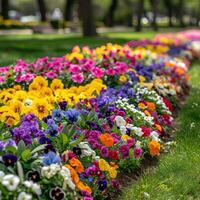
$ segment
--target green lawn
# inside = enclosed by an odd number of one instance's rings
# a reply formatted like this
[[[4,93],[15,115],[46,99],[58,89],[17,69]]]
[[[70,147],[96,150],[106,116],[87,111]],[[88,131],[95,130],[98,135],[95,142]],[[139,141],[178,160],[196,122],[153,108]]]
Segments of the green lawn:
[[[130,30],[125,32],[109,32],[101,34],[99,37],[91,38],[84,38],[77,34],[59,34],[61,35],[56,34],[44,35],[39,34],[31,35],[12,35],[0,36],[0,66],[3,66],[12,64],[18,59],[22,58],[26,60],[31,61],[39,57],[48,56],[52,57],[53,56],[60,56],[64,55],[71,50],[74,45],[79,45],[81,46],[88,45],[92,47],[96,47],[107,43],[108,42],[123,44],[133,39],[137,40],[142,38],[145,39],[149,39],[153,37],[157,33],[149,30],[147,31],[144,30],[141,34]],[[166,32],[167,29],[161,29],[160,32]],[[169,29],[168,31],[174,31],[177,29]]]
[[[176,141],[177,145],[172,150],[170,154],[162,155],[158,166],[154,168],[149,169],[140,179],[137,183],[133,183],[133,185],[123,190],[123,196],[119,199],[126,200],[141,200],[145,199],[156,200],[200,200],[200,84],[199,80],[200,76],[200,62],[196,62],[193,67],[190,71],[192,88],[190,96],[188,98],[186,103],[180,112],[176,122],[178,124],[176,136]]]

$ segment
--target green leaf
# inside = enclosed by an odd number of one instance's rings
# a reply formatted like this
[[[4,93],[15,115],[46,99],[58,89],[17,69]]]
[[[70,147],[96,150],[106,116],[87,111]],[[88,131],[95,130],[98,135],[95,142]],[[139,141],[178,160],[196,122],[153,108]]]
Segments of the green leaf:
[[[86,136],[83,134],[81,134],[77,140],[70,142],[70,146],[73,147],[77,146],[84,138]]]
[[[26,146],[23,140],[20,140],[19,144],[18,142],[18,151],[17,151],[19,156],[20,156],[22,152],[26,149]]]
[[[67,134],[62,133],[59,135],[61,144],[65,145],[68,144],[68,139],[66,135]]]
[[[68,130],[68,123],[66,123],[65,122],[64,127],[62,131],[63,133],[67,134]]]
[[[31,151],[31,155],[35,154],[36,152],[41,151],[45,149],[46,144],[43,144],[37,147],[33,150]]]
[[[24,180],[24,175],[23,168],[20,162],[18,160],[17,165],[17,171],[21,182],[25,181]]]
[[[22,152],[21,156],[24,161],[28,160],[29,156],[30,158],[31,153],[30,149],[26,149]]]
[[[6,149],[6,153],[7,152],[15,154],[17,151],[16,147],[12,146],[8,146],[4,149]]]

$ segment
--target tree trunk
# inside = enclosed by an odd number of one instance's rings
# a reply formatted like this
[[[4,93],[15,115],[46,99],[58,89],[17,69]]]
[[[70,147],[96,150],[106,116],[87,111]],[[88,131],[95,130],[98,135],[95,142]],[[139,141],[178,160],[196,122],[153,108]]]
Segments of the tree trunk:
[[[132,21],[133,23],[133,5],[132,1],[128,0],[124,0],[125,3],[127,7],[126,23],[126,24],[128,27],[132,27],[133,25]]]
[[[117,8],[118,4],[118,0],[112,0],[111,4],[108,10],[108,12],[106,18],[106,25],[109,27],[113,27],[115,25],[114,14]]]
[[[178,18],[180,27],[185,27],[185,24],[183,19],[184,13],[184,2],[185,4],[184,0],[179,0],[178,7],[177,5],[178,13]]]
[[[3,19],[9,19],[9,13],[8,15],[9,7],[9,0],[2,0],[1,3],[1,12]]]
[[[47,21],[46,12],[46,6],[44,0],[36,0],[38,1],[38,5],[40,13],[41,21],[43,22]]]
[[[93,36],[97,35],[95,24],[94,14],[93,13],[93,9],[92,0],[79,0],[80,4],[79,3],[80,9],[80,14],[82,22],[83,37],[84,36]]]
[[[72,19],[72,12],[73,6],[75,2],[75,0],[66,0],[65,8],[64,17],[65,21],[71,21]]]
[[[164,3],[166,7],[168,15],[169,25],[168,23],[169,27],[171,27],[173,26],[172,18],[173,16],[173,8],[172,1],[170,0],[164,0]]]
[[[153,15],[152,26],[154,31],[158,31],[157,20],[157,12],[158,4],[158,0],[150,0],[150,1],[152,8]]]
[[[138,5],[137,20],[136,31],[139,32],[141,31],[142,27],[141,21],[142,19],[144,7],[144,0],[138,0],[137,6]]]

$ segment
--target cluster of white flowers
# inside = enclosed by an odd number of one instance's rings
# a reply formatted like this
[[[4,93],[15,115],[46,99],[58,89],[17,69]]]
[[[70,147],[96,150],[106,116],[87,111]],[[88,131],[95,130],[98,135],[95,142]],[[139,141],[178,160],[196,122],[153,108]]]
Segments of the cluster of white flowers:
[[[92,159],[97,160],[101,159],[99,158],[101,157],[97,156],[95,151],[94,150],[93,151],[86,140],[85,142],[78,143],[80,144],[78,145],[81,149],[82,154],[81,157],[88,157],[92,156]]]
[[[34,181],[24,181],[23,183],[25,186],[26,187],[29,189],[31,189],[32,192],[39,196],[40,195],[42,194],[41,190],[40,185],[37,185],[39,184],[32,182]]]
[[[172,115],[171,111],[168,109],[163,100],[161,96],[156,93],[157,92],[153,90],[149,90],[145,87],[140,87],[136,89],[136,98],[138,101],[143,100],[142,96],[143,97],[147,98],[147,100],[152,101],[159,107],[160,107],[163,112],[168,114],[171,115]]]
[[[42,176],[43,176],[49,179],[56,175],[57,174],[61,175],[64,180],[63,186],[66,188],[68,186],[70,189],[75,190],[75,186],[72,180],[70,171],[69,170],[69,169],[63,166],[61,167],[60,165],[56,164],[51,164],[50,166],[46,166],[42,167],[41,172]]]
[[[152,139],[153,140],[159,142],[160,142],[159,136],[158,132],[154,131],[153,130],[150,134],[150,136]]]
[[[133,114],[136,119],[141,121],[141,120],[148,124],[152,125],[154,124],[153,119],[154,121],[153,117],[149,116],[147,116],[142,112],[136,109],[134,105],[133,104],[129,104],[128,101],[128,99],[124,98],[120,98],[116,101],[116,105],[118,108],[122,108],[129,112]]]
[[[60,165],[56,164],[52,164],[49,166],[43,166],[41,170],[41,175],[49,179],[55,175],[59,172],[61,168]]]
[[[63,177],[64,181],[64,184],[63,184],[66,189],[66,187],[67,185],[70,189],[75,190],[75,185],[72,180],[70,171],[69,170],[69,169],[63,166],[62,167],[60,171],[60,175]]]

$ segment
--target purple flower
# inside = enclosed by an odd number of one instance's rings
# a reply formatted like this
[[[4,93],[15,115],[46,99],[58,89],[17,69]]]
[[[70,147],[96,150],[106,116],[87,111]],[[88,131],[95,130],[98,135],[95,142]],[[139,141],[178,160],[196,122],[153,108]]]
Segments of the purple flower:
[[[135,148],[134,149],[134,155],[137,159],[138,158],[142,156],[142,149],[137,147]]]
[[[100,152],[102,157],[108,157],[109,153],[109,149],[105,146],[103,146],[102,145],[101,150]]]
[[[14,166],[17,161],[17,156],[13,154],[6,154],[2,156],[3,163],[7,166]]]
[[[97,184],[98,184],[98,188],[100,191],[104,191],[107,187],[108,183],[107,180],[99,180]]]
[[[123,157],[123,158],[127,158],[129,155],[129,146],[125,144],[123,145],[121,145],[119,150],[120,152]]]
[[[120,186],[119,181],[115,179],[113,179],[112,182],[112,186],[116,189],[118,190]]]

